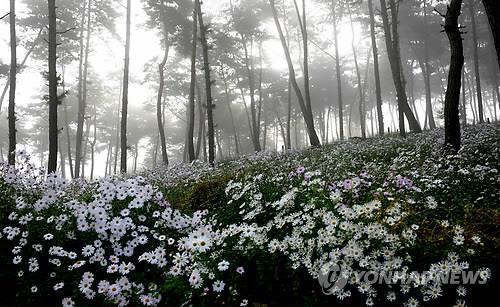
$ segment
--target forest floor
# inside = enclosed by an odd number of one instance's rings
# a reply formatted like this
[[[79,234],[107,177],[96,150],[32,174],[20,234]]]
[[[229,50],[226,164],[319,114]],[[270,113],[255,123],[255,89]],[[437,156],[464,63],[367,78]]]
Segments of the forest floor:
[[[14,174],[6,169],[0,172],[1,201],[5,210],[2,227],[5,240],[0,238],[1,247],[2,283],[29,304],[65,297],[81,305],[106,303],[114,305],[122,298],[140,306],[150,301],[163,306],[178,306],[189,299],[195,306],[244,305],[258,302],[276,306],[372,306],[418,306],[460,306],[465,302],[474,306],[499,306],[498,281],[500,206],[500,125],[496,123],[466,127],[463,132],[463,146],[458,154],[447,155],[442,129],[402,138],[392,136],[339,142],[319,148],[283,153],[262,153],[219,163],[215,169],[201,162],[148,171],[140,176],[68,183],[58,178],[41,179],[22,170]],[[356,273],[393,270],[410,277],[412,271],[446,274],[475,270],[487,284],[455,285],[442,281],[413,281],[409,284],[372,284],[357,277]],[[331,290],[323,277],[334,264],[339,264],[348,278],[346,286],[324,295],[325,290]],[[110,283],[123,283],[124,277],[135,286],[133,291],[124,289],[110,294]],[[108,260],[114,254],[125,272],[120,280]],[[48,269],[46,250],[55,258],[61,259],[63,265]],[[71,286],[60,292],[51,289],[60,280]],[[33,245],[45,256],[38,255],[24,246]],[[31,272],[35,261],[42,272]],[[45,281],[51,272],[60,277]],[[82,280],[91,284],[88,289],[81,286]],[[14,277],[19,281],[16,289],[12,288]],[[104,282],[98,287],[94,276]],[[82,268],[74,265],[83,260]]]

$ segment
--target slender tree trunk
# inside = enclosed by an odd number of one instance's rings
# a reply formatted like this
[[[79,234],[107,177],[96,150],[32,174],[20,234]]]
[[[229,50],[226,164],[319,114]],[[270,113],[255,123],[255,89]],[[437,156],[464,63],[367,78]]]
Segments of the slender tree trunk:
[[[127,173],[127,124],[128,102],[129,76],[130,54],[131,18],[131,0],[127,0],[126,34],[125,57],[123,84],[122,108],[121,127],[121,158],[120,169],[121,173]]]
[[[86,65],[84,57],[85,48],[84,45],[84,34],[86,10],[87,1],[82,2],[79,39],[80,50],[79,55],[79,65],[78,88],[78,105],[77,126],[76,135],[75,158],[75,177],[80,177],[81,162],[82,156],[82,148],[85,112],[84,88],[84,65]],[[88,1],[89,9],[87,13],[89,21],[90,17],[90,4],[91,0]],[[87,33],[89,29],[90,25],[87,25]]]
[[[48,63],[49,71],[48,75],[49,83],[49,146],[48,173],[52,173],[56,172],[57,168],[58,138],[57,116],[58,110],[58,101],[57,90],[58,84],[56,68],[57,58],[57,50],[56,7],[55,0],[48,0],[49,37]]]
[[[389,21],[388,9],[387,7],[386,0],[380,0],[381,6],[381,14],[385,33],[386,47],[393,77],[395,87],[397,94],[399,118],[399,125],[400,135],[405,136],[404,114],[409,121],[410,129],[414,132],[421,132],[421,128],[409,106],[405,90],[405,83],[402,70],[399,41],[398,24],[398,7],[395,2],[395,0],[389,0],[391,11],[391,21]]]
[[[197,41],[198,39],[198,24],[197,11],[196,8],[193,12],[192,40],[191,61],[191,77],[188,111],[188,120],[187,143],[187,148],[188,160],[191,162],[196,158],[194,146],[194,135],[195,113],[195,104],[196,70]]]
[[[298,101],[306,124],[311,146],[320,146],[320,142],[315,130],[314,125],[314,120],[311,112],[308,111],[305,101],[299,86],[296,79],[295,72],[292,61],[290,55],[289,49],[287,44],[280,24],[275,6],[275,0],[270,0],[271,8],[276,27],[278,31],[287,62],[289,70],[290,80],[295,91],[297,95]]]
[[[10,87],[9,98],[8,115],[9,137],[9,147],[8,162],[10,166],[15,164],[16,147],[17,143],[16,138],[16,124],[15,101],[16,90],[17,64],[17,47],[16,24],[16,15],[15,0],[10,0],[10,49],[11,53],[10,74]]]
[[[170,47],[167,27],[166,22],[166,15],[164,11],[165,10],[163,1],[160,1],[161,16],[164,28],[164,54],[163,58],[158,67],[159,73],[159,85],[157,97],[156,116],[157,114],[157,124],[159,132],[159,136],[161,145],[162,161],[163,165],[166,166],[168,165],[168,158],[166,142],[165,134],[165,130],[162,115],[163,115],[162,108],[162,98],[164,91],[165,83],[164,76],[165,68],[168,58]]]
[[[493,35],[497,56],[498,63],[500,68],[500,1],[496,0],[482,0],[490,25],[491,31]]]
[[[259,137],[259,128],[257,122],[257,115],[255,97],[255,89],[254,72],[251,65],[250,60],[250,56],[248,50],[247,43],[244,35],[240,34],[245,56],[245,65],[247,73],[249,85],[250,95],[250,111],[251,119],[252,139],[254,150],[257,152],[261,150],[260,142]]]
[[[136,142],[134,148],[135,154],[134,158],[133,173],[136,174],[137,172],[138,155],[138,142]]]
[[[444,113],[445,119],[445,142],[453,147],[454,150],[458,151],[460,147],[461,136],[460,127],[459,108],[462,70],[464,62],[463,45],[460,29],[458,25],[458,19],[461,13],[462,0],[451,0],[445,18],[445,23],[444,28],[450,42],[451,56],[448,80],[448,84],[445,101],[445,109]]]
[[[472,32],[473,44],[473,50],[474,70],[475,74],[476,90],[478,107],[479,123],[484,123],[484,114],[482,96],[482,91],[480,75],[479,66],[478,46],[477,27],[475,14],[476,14],[474,3],[474,0],[469,0],[468,6],[469,12],[471,19]]]
[[[294,0],[294,4],[299,22],[299,26],[301,31],[302,36],[303,54],[303,67],[302,67],[304,75],[304,96],[308,112],[312,114],[311,100],[310,89],[309,62],[308,39],[307,25],[306,8],[306,1],[302,0],[302,17],[301,17],[299,8],[296,0]]]
[[[110,167],[111,163],[110,162],[112,155],[112,144],[111,137],[110,139],[107,152],[105,166],[105,175],[103,176],[107,177],[110,173]]]
[[[335,57],[336,73],[337,85],[338,97],[339,119],[339,134],[340,140],[344,140],[344,131],[343,108],[342,84],[341,74],[340,63],[340,58],[338,44],[337,20],[336,11],[336,6],[337,0],[332,0],[332,4],[333,30],[335,50]]]
[[[115,149],[113,165],[113,174],[116,175],[117,173],[118,156],[119,152],[120,140],[120,120],[121,98],[123,87],[123,82],[120,82],[119,97],[117,106],[117,110],[116,114],[117,114],[116,120],[115,133]]]
[[[94,100],[93,107],[93,139],[91,143],[91,170],[90,179],[93,180],[94,176],[95,158],[95,154],[97,139],[97,113],[95,101]]]
[[[360,124],[361,136],[364,140],[366,137],[366,127],[365,123],[364,104],[364,94],[361,74],[358,61],[357,53],[355,45],[354,40],[355,35],[351,9],[349,4],[347,3],[350,21],[352,38],[351,44],[355,66],[356,75],[357,77],[359,97],[359,112]]]
[[[203,16],[201,8],[200,0],[195,0],[196,9],[197,11],[200,30],[201,42],[203,51],[204,67],[206,88],[207,108],[208,136],[208,160],[211,165],[213,165],[215,161],[215,144],[214,127],[213,110],[214,106],[212,100],[212,95],[211,86],[212,86],[210,65],[208,52],[209,48],[207,40],[207,32],[203,20]]]
[[[66,165],[64,153],[63,146],[62,142],[58,142],[59,150],[60,162],[60,166],[61,174],[63,178],[66,178]]]
[[[237,158],[240,155],[239,144],[238,134],[231,106],[231,103],[229,95],[229,88],[227,79],[226,74],[224,70],[224,66],[221,62],[220,67],[221,65],[221,75],[223,80],[224,86],[224,91],[226,104],[230,115],[231,123],[233,132],[233,136],[235,141],[235,151]]]
[[[466,97],[465,78],[465,72],[463,68],[462,73],[462,98],[461,111],[462,125],[463,127],[467,126],[467,122],[466,103]]]
[[[73,162],[72,158],[71,145],[71,140],[69,122],[68,118],[67,101],[64,101],[64,129],[66,133],[66,137],[67,155],[69,163],[71,180],[72,179],[74,178]],[[61,82],[64,95],[66,95],[65,78],[65,65],[61,63],[61,77],[62,81]],[[65,170],[65,166],[61,169]]]
[[[21,69],[25,66],[27,61],[38,43],[41,37],[42,32],[45,27],[41,27],[39,31],[36,38],[35,39],[31,45],[20,64],[20,65],[17,66],[17,72],[19,73]],[[10,87],[10,73],[7,79],[7,80],[0,97],[0,114],[2,110],[2,108],[3,102],[5,98],[7,92]]]
[[[370,17],[370,25],[371,35],[372,47],[374,62],[374,73],[375,83],[376,99],[376,103],[378,123],[378,131],[379,135],[384,135],[384,125],[382,107],[381,85],[379,67],[379,62],[377,42],[375,28],[375,19],[372,0],[368,0],[368,4]]]
[[[74,177],[74,172],[72,156],[71,149],[71,141],[70,128],[69,124],[68,115],[67,105],[65,102],[64,107],[64,121],[66,133],[66,138],[68,157],[69,164],[70,170],[70,175],[73,180]]]
[[[429,61],[429,43],[426,35],[424,35],[424,62],[422,68],[424,68],[423,72],[424,72],[425,91],[426,103],[426,113],[429,124],[430,129],[435,129],[436,127],[433,111],[431,96],[431,88],[430,81],[431,77]],[[425,29],[427,33],[430,33],[428,23],[427,0],[423,0],[424,10],[424,19]]]
[[[87,153],[90,135],[90,123],[91,122],[87,121],[85,123],[85,140],[83,143],[83,151],[81,169],[81,177],[85,177],[85,172]]]
[[[205,128],[205,114],[203,106],[201,91],[201,90],[195,76],[195,80],[197,95],[198,115],[199,119],[198,120],[199,124],[198,125],[198,134],[197,139],[196,154],[195,152],[196,159],[199,159],[201,150],[201,146],[204,138]]]

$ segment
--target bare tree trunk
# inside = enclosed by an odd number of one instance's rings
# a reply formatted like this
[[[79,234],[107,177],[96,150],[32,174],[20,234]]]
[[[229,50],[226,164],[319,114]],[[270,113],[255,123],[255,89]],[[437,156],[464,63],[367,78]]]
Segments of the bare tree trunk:
[[[214,106],[212,100],[212,93],[211,89],[212,83],[210,73],[211,73],[208,53],[209,49],[206,33],[207,32],[203,21],[203,16],[201,8],[200,0],[195,0],[195,3],[198,16],[200,30],[201,42],[203,51],[204,67],[206,88],[206,92],[207,104],[206,103],[207,111],[208,133],[208,160],[211,165],[213,165],[215,161],[215,144],[214,127],[213,110]]]
[[[469,12],[471,19],[472,30],[473,46],[473,53],[474,67],[476,87],[477,101],[478,107],[479,123],[484,123],[484,114],[482,96],[482,91],[480,75],[479,66],[478,46],[477,27],[475,16],[476,13],[474,4],[474,0],[469,0],[468,6]]]
[[[344,140],[344,131],[343,108],[342,85],[340,62],[340,58],[338,44],[337,20],[336,11],[336,6],[337,0],[332,0],[332,9],[333,25],[335,52],[336,75],[337,83],[338,98],[339,118],[339,134],[340,140]]]
[[[449,39],[451,52],[450,69],[448,79],[448,84],[445,101],[445,109],[444,113],[445,119],[445,142],[453,147],[454,150],[459,151],[461,139],[459,109],[462,70],[464,62],[463,45],[460,29],[458,25],[458,19],[461,13],[462,0],[451,0],[448,10],[445,17],[445,22],[444,29]]]
[[[289,70],[290,80],[295,91],[296,92],[300,107],[306,124],[311,146],[320,146],[320,142],[315,130],[314,125],[314,121],[312,113],[308,109],[305,101],[299,86],[296,80],[295,72],[292,61],[290,55],[289,49],[287,44],[280,24],[275,6],[275,0],[270,0],[271,8],[276,27],[278,31],[287,62]]]
[[[204,139],[205,127],[205,114],[202,101],[201,90],[195,77],[196,90],[197,92],[198,115],[199,118],[197,142],[196,151],[196,159],[199,159],[200,154],[201,150],[201,146]]]
[[[421,132],[421,128],[409,106],[405,90],[405,82],[402,70],[399,41],[398,24],[398,7],[395,2],[395,0],[389,0],[391,11],[391,21],[389,21],[388,9],[387,7],[386,0],[380,0],[381,6],[381,14],[385,33],[386,47],[390,64],[398,100],[399,124],[400,135],[404,136],[405,134],[404,114],[409,121],[410,129],[414,132]]]
[[[366,127],[365,123],[364,104],[364,99],[365,101],[362,80],[357,55],[357,53],[354,41],[355,34],[354,31],[354,25],[353,25],[351,9],[349,3],[347,3],[350,21],[352,37],[351,45],[353,53],[355,68],[357,79],[358,84],[359,100],[359,110],[360,124],[361,136],[364,140],[366,137]]]
[[[191,61],[190,92],[189,96],[188,115],[187,147],[188,160],[191,162],[196,158],[194,147],[194,141],[195,107],[195,100],[196,78],[196,59],[197,51],[198,29],[198,24],[197,11],[196,8],[193,12],[192,40]]]
[[[35,39],[28,50],[20,64],[20,65],[17,66],[17,72],[19,72],[26,64],[26,63],[34,49],[38,43],[41,37],[42,32],[45,27],[41,27],[39,31],[36,38]],[[3,102],[5,98],[7,92],[10,87],[10,75],[9,75],[1,95],[0,98],[0,112],[1,114],[2,108]]]
[[[254,72],[251,65],[249,57],[250,57],[248,50],[247,43],[244,35],[240,33],[242,43],[244,48],[245,58],[245,65],[247,72],[250,94],[250,109],[251,121],[252,137],[252,141],[254,149],[257,152],[261,150],[260,142],[259,137],[259,128],[257,122],[257,118],[255,96],[255,89]]]
[[[16,24],[16,17],[15,0],[10,0],[10,49],[11,53],[10,74],[10,87],[9,98],[8,115],[9,137],[9,147],[8,162],[10,166],[15,164],[16,147],[17,143],[16,138],[16,124],[15,101],[16,90],[17,64],[17,47]]]
[[[304,75],[304,96],[308,112],[312,114],[310,88],[309,63],[308,56],[309,58],[308,43],[307,20],[306,13],[306,1],[302,0],[302,17],[301,17],[299,8],[297,4],[297,0],[294,0],[294,4],[299,22],[299,26],[301,31],[302,36],[303,50],[303,67],[302,67]]]
[[[93,139],[91,143],[91,171],[90,178],[92,181],[94,177],[95,157],[95,152],[97,140],[97,113],[95,101],[94,100],[93,107]]]
[[[482,0],[490,25],[491,31],[493,35],[497,55],[497,59],[500,67],[500,2],[497,0]]]
[[[85,141],[82,143],[84,144],[83,149],[82,161],[81,168],[81,177],[85,177],[85,171],[87,154],[88,146],[90,135],[90,123],[91,122],[87,121],[85,123]]]
[[[60,166],[61,174],[63,178],[66,178],[66,171],[65,169],[66,165],[64,153],[62,141],[58,143],[59,148],[60,164]]]
[[[121,158],[120,169],[121,173],[127,173],[127,124],[128,102],[129,75],[130,55],[130,46],[131,24],[131,0],[127,0],[126,34],[125,55],[124,73],[123,82],[122,110],[121,125]]]
[[[120,119],[121,99],[123,84],[123,82],[120,82],[119,99],[118,98],[117,110],[116,114],[117,114],[116,120],[115,133],[115,149],[113,165],[113,174],[117,174],[118,155],[119,151],[120,141]]]
[[[56,68],[57,58],[57,32],[56,25],[57,21],[55,0],[48,0],[49,24],[48,64],[49,70],[48,76],[49,82],[49,146],[48,173],[52,173],[56,172],[57,168],[58,138],[58,128],[57,126],[58,122],[57,118],[58,112],[58,101],[57,90],[58,84]]]
[[[82,156],[83,128],[85,117],[86,100],[84,92],[86,91],[86,75],[88,63],[84,58],[88,58],[90,36],[90,20],[91,14],[90,10],[91,6],[91,0],[88,0],[87,23],[87,41],[86,52],[84,46],[84,33],[86,5],[86,1],[82,2],[80,26],[80,35],[79,42],[80,46],[79,63],[78,92],[78,107],[77,124],[76,137],[75,160],[75,177],[80,177],[81,162]],[[85,73],[84,70],[84,65],[85,67]]]
[[[133,173],[136,174],[137,172],[138,155],[138,142],[136,142],[134,148],[135,154],[134,158]]]
[[[168,166],[168,158],[166,142],[165,135],[165,130],[162,115],[163,115],[162,108],[162,98],[164,90],[165,83],[164,76],[165,68],[168,58],[170,47],[167,27],[166,22],[167,24],[166,18],[165,9],[163,1],[160,1],[161,16],[164,28],[164,54],[163,58],[158,67],[159,71],[159,86],[157,98],[157,104],[156,108],[157,122],[159,133],[160,142],[161,144],[162,162],[164,166]]]
[[[465,78],[465,72],[463,68],[462,73],[462,98],[461,111],[462,125],[463,127],[467,126],[467,122],[466,103],[466,97]]]
[[[424,35],[424,62],[422,67],[423,69],[425,86],[426,108],[426,113],[429,124],[430,129],[435,129],[436,127],[433,111],[431,96],[431,90],[430,79],[431,77],[429,61],[429,43],[426,35]],[[429,34],[428,25],[427,0],[423,0],[424,18],[425,29]]]
[[[375,83],[376,99],[376,103],[378,123],[378,131],[379,135],[384,135],[384,125],[382,108],[381,85],[379,67],[379,62],[377,42],[375,28],[375,19],[372,0],[368,0],[368,4],[370,17],[370,25],[371,35],[372,47],[374,62],[374,73]]]
[[[70,175],[73,180],[74,177],[74,172],[72,156],[71,151],[71,140],[69,123],[68,118],[67,104],[64,104],[64,121],[66,133],[67,150],[68,154],[68,158],[70,170]]]
[[[224,91],[226,103],[230,116],[233,133],[233,135],[235,143],[235,148],[236,156],[238,157],[240,156],[239,143],[238,134],[234,119],[233,112],[232,113],[231,103],[229,95],[229,88],[227,79],[226,74],[224,70],[224,66],[221,62],[220,67],[221,65],[221,76],[223,80],[224,86]]]

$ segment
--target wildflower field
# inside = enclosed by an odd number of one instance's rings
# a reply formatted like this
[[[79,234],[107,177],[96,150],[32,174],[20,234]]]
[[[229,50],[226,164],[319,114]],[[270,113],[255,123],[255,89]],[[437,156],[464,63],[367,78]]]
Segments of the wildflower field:
[[[443,132],[439,130],[409,136],[405,139],[389,137],[341,142],[319,148],[282,154],[264,153],[222,163],[214,168],[200,162],[145,172],[142,176],[107,178],[91,181],[69,181],[34,168],[25,152],[18,155],[19,163],[16,170],[2,164],[0,171],[0,258],[1,306],[251,306],[258,303],[281,306],[499,306],[498,283],[500,204],[500,124],[487,124],[465,128],[463,135],[463,147],[457,155],[447,155],[443,145]],[[435,278],[410,278],[413,271],[427,271],[437,276],[471,270],[479,273],[475,285],[452,285]],[[347,283],[343,288],[334,288],[326,295],[318,279],[333,265],[340,266]],[[368,283],[359,277],[360,271],[383,272],[396,271],[391,283]],[[412,280],[408,284],[397,280]]]

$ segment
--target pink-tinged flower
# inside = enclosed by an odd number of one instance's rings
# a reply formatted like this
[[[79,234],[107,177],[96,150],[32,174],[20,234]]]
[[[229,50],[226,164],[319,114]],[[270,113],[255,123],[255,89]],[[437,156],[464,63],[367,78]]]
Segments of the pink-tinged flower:
[[[345,190],[349,190],[352,189],[353,185],[352,180],[348,179],[346,179],[343,183],[343,187]]]
[[[305,171],[305,167],[301,166],[300,166],[296,169],[296,173],[299,174],[303,174]]]

